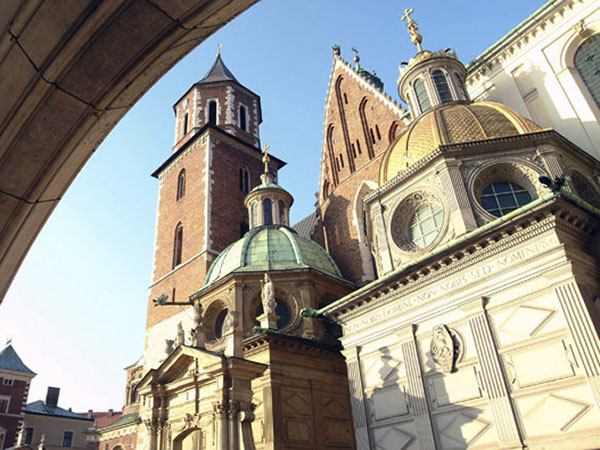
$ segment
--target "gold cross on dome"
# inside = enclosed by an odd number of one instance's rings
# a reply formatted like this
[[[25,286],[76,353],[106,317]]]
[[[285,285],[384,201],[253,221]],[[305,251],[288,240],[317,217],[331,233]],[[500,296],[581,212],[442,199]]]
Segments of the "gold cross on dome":
[[[411,17],[410,19],[410,14],[414,13],[414,8],[409,9],[405,9],[404,14],[401,19],[402,20],[408,19],[408,21],[412,21]]]
[[[418,28],[417,23],[409,16],[414,12],[414,8],[409,9],[405,9],[404,14],[401,19],[406,20],[406,24],[408,31],[408,33],[411,37],[411,42],[417,46],[419,52],[423,51],[421,45],[422,41],[422,35],[417,32]]]
[[[263,154],[264,155],[262,159],[262,160],[264,164],[264,173],[268,173],[268,165],[270,161],[270,157],[268,155],[267,150],[271,147],[267,144],[264,145]]]

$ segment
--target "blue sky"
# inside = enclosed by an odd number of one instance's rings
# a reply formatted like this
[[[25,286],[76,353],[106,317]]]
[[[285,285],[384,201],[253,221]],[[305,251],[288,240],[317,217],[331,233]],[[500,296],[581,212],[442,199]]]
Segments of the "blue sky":
[[[147,296],[151,276],[158,181],[149,176],[170,154],[174,136],[173,103],[212,66],[218,43],[223,43],[222,59],[240,82],[261,96],[263,115],[261,142],[270,144],[272,153],[289,163],[280,173],[279,181],[296,199],[291,211],[294,224],[312,211],[317,189],[326,92],[332,65],[331,45],[340,44],[344,59],[351,61],[353,45],[359,49],[362,67],[376,71],[384,83],[386,92],[399,102],[396,83],[399,63],[412,57],[416,52],[400,19],[405,7],[416,7],[413,17],[419,25],[424,49],[454,48],[465,65],[544,3],[539,0],[422,0],[411,3],[389,0],[262,0],[199,46],[164,76],[135,106],[113,130],[80,173],[34,243],[0,308],[0,346],[9,336],[25,363],[38,374],[33,382],[28,401],[43,399],[48,385],[62,387],[59,405],[80,411],[122,408],[124,393],[124,367],[142,356]]]

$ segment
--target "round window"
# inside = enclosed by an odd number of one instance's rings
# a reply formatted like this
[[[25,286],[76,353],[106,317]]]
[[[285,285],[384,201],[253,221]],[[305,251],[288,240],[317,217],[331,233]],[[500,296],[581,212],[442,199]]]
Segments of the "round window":
[[[228,313],[228,309],[224,309],[219,313],[215,322],[215,326],[214,331],[215,337],[218,339],[222,338],[223,334],[223,326]]]
[[[281,329],[288,325],[291,319],[291,314],[290,310],[286,304],[282,301],[276,299],[276,305],[275,312],[279,317],[277,324],[277,329]],[[261,316],[264,312],[262,303],[259,302],[257,306],[256,311],[255,317]]]
[[[532,199],[528,191],[516,183],[503,181],[490,184],[483,189],[480,200],[484,209],[496,217],[500,217],[532,201]]]
[[[419,207],[415,212],[411,220],[409,227],[409,234],[411,242],[417,247],[422,248],[428,247],[435,239],[438,235],[442,227],[444,215],[442,207],[437,204],[427,204]]]
[[[600,207],[600,199],[594,188],[587,181],[581,174],[577,172],[573,172],[571,175],[572,182],[579,196],[589,203],[596,207]]]

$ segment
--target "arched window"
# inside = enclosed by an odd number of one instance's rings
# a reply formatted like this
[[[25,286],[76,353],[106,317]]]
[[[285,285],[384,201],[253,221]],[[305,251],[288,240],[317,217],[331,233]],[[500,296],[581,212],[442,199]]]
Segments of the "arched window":
[[[176,200],[178,200],[182,198],[185,194],[185,190],[186,178],[185,169],[182,169],[179,174],[178,178],[177,189]]]
[[[256,227],[258,224],[258,205],[257,201],[254,201],[251,205],[251,211],[250,224],[252,228]]]
[[[248,169],[244,166],[243,165],[240,169],[240,189],[244,194],[248,194],[250,190],[250,174]]]
[[[323,200],[325,200],[329,197],[330,185],[329,181],[327,180],[325,180],[323,186]]]
[[[247,131],[247,116],[246,107],[242,105],[240,105],[239,110],[239,116],[240,122],[239,120],[239,125],[242,130]]]
[[[279,224],[286,225],[287,225],[286,214],[286,208],[285,203],[281,200],[280,199],[278,203],[279,213]]]
[[[440,70],[436,70],[432,72],[433,78],[441,103],[449,102],[453,100],[452,94],[446,77],[444,73]]]
[[[272,225],[273,222],[272,217],[272,202],[270,198],[264,198],[262,202],[263,212],[263,225]]]
[[[173,258],[173,262],[172,267],[174,268],[179,265],[182,261],[182,256],[183,226],[180,222],[176,228],[174,238]]]
[[[483,189],[480,200],[482,205],[488,212],[497,217],[500,217],[532,201],[532,199],[528,191],[518,184],[506,181],[501,181],[490,184]]]
[[[574,57],[574,63],[577,70],[582,79],[599,108],[600,106],[600,34],[595,34],[584,41],[577,50]]]
[[[217,103],[215,100],[211,100],[208,104],[208,111],[209,109],[208,116],[209,120],[207,121],[211,124],[216,125],[217,123]]]
[[[415,81],[414,86],[415,94],[421,113],[427,110],[431,107],[431,103],[423,79],[420,78]]]
[[[188,130],[188,124],[189,116],[187,112],[186,112],[183,119],[183,136],[185,136],[187,134]]]

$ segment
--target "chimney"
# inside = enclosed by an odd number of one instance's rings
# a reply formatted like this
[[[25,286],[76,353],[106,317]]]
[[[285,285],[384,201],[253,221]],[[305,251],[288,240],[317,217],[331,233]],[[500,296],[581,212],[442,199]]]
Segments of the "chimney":
[[[59,397],[60,389],[61,388],[55,387],[48,387],[47,392],[46,400],[45,402],[46,406],[57,406]]]
[[[108,416],[109,418],[113,416],[113,409],[109,409],[108,412]]]
[[[92,418],[93,416],[93,409],[89,409],[87,415],[88,418]]]

